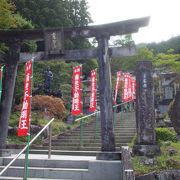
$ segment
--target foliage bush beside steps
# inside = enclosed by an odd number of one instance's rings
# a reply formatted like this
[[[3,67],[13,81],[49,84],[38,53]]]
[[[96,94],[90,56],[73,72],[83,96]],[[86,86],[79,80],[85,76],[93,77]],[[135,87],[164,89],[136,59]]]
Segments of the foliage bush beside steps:
[[[176,135],[175,131],[173,129],[167,128],[156,128],[156,139],[159,144],[161,141],[168,141],[177,142]]]
[[[10,120],[9,126],[12,127],[13,127],[14,130],[8,133],[8,137],[7,144],[26,144],[27,142],[27,137],[18,137],[17,134],[17,130],[19,122],[20,113],[19,111],[17,112],[12,114]],[[31,130],[31,139],[50,121],[47,119],[40,118],[39,114],[36,112],[32,112]],[[56,135],[65,131],[66,131],[68,125],[61,120],[56,118],[52,124],[52,135]],[[45,130],[41,136],[35,142],[35,144],[42,144],[44,138],[47,138],[47,131]]]
[[[13,113],[12,112],[9,123],[9,130],[7,142],[8,145],[15,145],[26,144],[27,142],[27,137],[18,137],[17,134],[17,130],[19,122],[20,112],[21,111],[17,111]],[[31,140],[49,121],[49,119],[44,119],[44,115],[41,111],[33,110],[31,116]],[[80,121],[75,122],[75,121],[71,124],[67,123],[64,119],[57,119],[57,118],[53,121],[52,126],[52,135],[55,136],[65,132],[65,131],[69,131],[76,128],[80,126]],[[47,131],[45,131],[35,142],[35,144],[39,144],[37,145],[43,144],[43,141],[46,137],[47,139]],[[89,123],[94,119],[89,117],[82,120],[84,126]],[[81,115],[76,117],[76,119],[77,119],[84,116],[83,114]]]
[[[158,172],[164,170],[180,169],[180,142],[172,143],[174,142],[167,142],[169,143],[163,142],[165,143],[161,143],[161,155],[150,159],[146,157],[142,157],[138,156],[133,157],[133,165],[135,172],[136,176],[149,173],[154,171]],[[172,149],[175,153],[173,154],[171,154]]]
[[[157,142],[160,146],[161,151],[161,155],[157,156],[153,158],[150,158],[142,156],[134,156],[132,160],[133,162],[133,167],[135,171],[135,175],[137,176],[145,174],[152,172],[159,172],[163,170],[180,170],[180,140],[179,142],[176,138],[176,134],[174,130],[175,129],[167,128],[156,128],[156,138]],[[136,141],[136,136],[135,136],[130,144],[130,146],[131,148]]]
[[[63,101],[59,98],[53,97],[51,96],[37,95],[32,98],[32,110],[37,110],[43,113],[46,113],[43,115],[49,116],[49,118],[54,117],[58,118],[59,119],[63,119],[64,117],[65,109]]]

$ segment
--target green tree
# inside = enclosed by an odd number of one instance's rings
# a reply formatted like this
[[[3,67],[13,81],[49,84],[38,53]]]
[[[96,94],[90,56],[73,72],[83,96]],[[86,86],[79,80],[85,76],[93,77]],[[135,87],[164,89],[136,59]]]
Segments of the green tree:
[[[161,53],[165,53],[170,49],[174,49],[173,53],[175,54],[180,53],[180,36],[175,36],[177,37],[170,38],[169,40],[160,42],[158,43],[149,43],[144,45],[149,49],[153,49],[154,53],[156,54]]]
[[[121,47],[131,46],[135,45],[135,43],[132,38],[132,35],[130,34],[126,34],[128,35],[119,36],[119,38],[113,42],[113,45],[116,46],[123,46]]]
[[[180,74],[180,54],[170,54],[160,53],[156,55],[154,61],[154,66],[159,68],[163,71],[172,71]]]
[[[34,0],[13,0],[14,4],[16,5],[17,11],[18,12],[24,17],[32,21],[36,28],[37,27],[55,27],[62,26],[66,27],[71,26],[83,26],[88,25],[89,22],[92,22],[90,15],[88,11],[88,8],[86,0]]]
[[[141,47],[143,48],[138,48],[136,57],[138,61],[139,60],[148,60],[153,61],[154,56],[152,51],[145,47]]]
[[[86,0],[30,0],[13,0],[14,4],[16,5],[17,11],[18,12],[24,17],[32,21],[36,28],[49,27],[72,27],[87,26],[92,20],[88,11],[88,7],[87,2]],[[83,38],[79,38],[77,39],[67,39],[65,43],[65,48],[68,49],[73,49],[86,48],[90,47],[90,45],[89,41]]]
[[[30,21],[28,21],[20,16],[19,14],[14,12],[15,10],[15,6],[13,6],[13,4],[8,0],[0,0],[0,27],[1,29],[18,28],[31,28],[33,27]]]
[[[13,12],[13,8],[12,4],[11,4],[6,0],[0,0],[0,28],[3,29],[7,29],[11,27],[14,27],[14,21]]]
[[[84,63],[83,64],[82,71],[83,69],[83,74],[85,77],[86,78],[90,76],[90,71],[94,69],[97,69],[98,68],[98,64],[96,59],[93,59],[89,60]]]
[[[27,19],[22,18],[21,14],[15,13],[15,6],[8,0],[0,0],[0,29],[11,29],[20,28],[22,29],[33,28],[33,26],[31,22],[26,20]],[[1,54],[8,50],[8,48],[2,43],[0,43],[0,52]]]
[[[41,27],[47,27],[67,25],[71,23],[69,22],[67,22],[68,16],[68,15],[65,10],[64,3],[66,1],[60,0],[30,0],[13,0],[14,3],[18,12],[24,17],[32,21],[36,28]]]
[[[125,71],[134,71],[136,66],[137,61],[144,60],[149,60],[153,61],[153,59],[154,57],[152,52],[146,48],[140,48],[138,49],[137,50],[137,54],[134,56],[130,57],[114,58],[112,59],[111,64],[112,74],[114,74],[118,71],[120,70]]]

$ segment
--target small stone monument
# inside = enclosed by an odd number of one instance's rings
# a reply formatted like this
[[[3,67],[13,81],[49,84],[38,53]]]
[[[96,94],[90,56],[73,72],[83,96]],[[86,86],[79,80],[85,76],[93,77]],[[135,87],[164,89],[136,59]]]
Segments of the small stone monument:
[[[75,118],[74,116],[70,114],[71,115],[68,115],[67,119],[67,123],[70,124],[72,124],[74,122]]]
[[[160,153],[160,149],[158,145],[156,145],[155,126],[155,119],[154,98],[153,80],[152,75],[152,65],[151,61],[139,61],[137,65],[136,72],[136,79],[137,83],[136,90],[137,95],[136,96],[136,114],[137,134],[137,141],[133,148],[133,150],[134,154],[142,156],[153,156]]]
[[[169,114],[171,120],[174,128],[177,134],[177,137],[180,141],[180,90],[178,91],[177,92],[177,93],[175,97],[175,99],[171,107]]]

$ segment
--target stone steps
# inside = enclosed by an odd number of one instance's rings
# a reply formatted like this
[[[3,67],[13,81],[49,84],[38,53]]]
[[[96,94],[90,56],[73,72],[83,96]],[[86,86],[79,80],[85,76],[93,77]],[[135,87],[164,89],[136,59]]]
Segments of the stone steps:
[[[29,172],[29,177],[34,178],[56,179],[77,179],[77,180],[81,179],[82,174],[88,172],[89,161],[87,160],[65,160],[45,159],[29,159],[29,168],[28,166]],[[4,176],[15,177],[20,178],[18,177],[23,177],[24,169],[24,159],[19,159],[14,162],[13,166],[12,166],[3,174]],[[13,159],[11,158],[3,158],[3,165],[0,166],[0,170],[1,170]]]
[[[115,134],[116,132],[119,133],[123,133],[136,132],[136,128],[126,127],[128,128],[123,128],[115,129]],[[60,135],[60,137],[63,136],[61,137],[66,136],[79,135],[80,133],[80,131],[76,131],[74,132],[68,133],[66,134]],[[87,135],[85,134],[90,134],[91,136],[91,133],[95,133],[95,130],[86,130],[88,131],[83,131],[83,134]],[[100,134],[100,131],[98,131],[96,132]]]
[[[52,146],[52,150],[63,150],[76,151],[80,151],[78,150],[85,151],[101,151],[101,146],[96,147],[90,146],[84,146],[86,147],[82,146],[82,148],[79,144],[79,146]],[[33,147],[33,151],[35,149],[44,150],[48,150],[48,146],[36,146],[38,147]],[[119,144],[119,147],[115,148],[120,151],[120,146],[126,146],[129,144],[127,143],[126,143]]]
[[[130,130],[132,131],[117,132],[115,132],[115,137],[118,137],[116,138],[120,137],[135,136],[133,135],[137,132],[134,130],[135,131]],[[56,140],[67,139],[79,139],[80,137],[80,133],[78,134],[66,135],[56,138]],[[84,138],[91,139],[95,137],[96,134],[96,137],[100,137],[101,135],[101,133],[91,132],[93,133],[82,133]],[[55,140],[54,138],[53,140]]]
[[[87,151],[97,151],[101,150],[101,135],[100,122],[98,122],[94,121],[92,121],[88,124],[83,124],[82,132],[80,131],[80,127],[60,135],[56,138],[57,139],[52,140],[52,149],[55,150],[67,150],[74,151],[72,150],[82,151],[80,150]],[[125,145],[128,145],[131,141],[133,137],[136,132],[136,125],[134,117],[129,112],[128,116],[127,114],[117,114],[116,117],[115,127],[114,129],[115,135],[116,145],[118,148]],[[42,148],[48,149],[48,142],[45,142],[41,148],[40,146],[40,150],[44,149]],[[131,119],[127,120],[124,118],[128,117]],[[96,128],[97,122],[98,124],[98,129]],[[33,149],[37,149],[39,147],[37,147]],[[82,137],[81,142],[80,141],[80,137],[81,139]],[[123,116],[124,119],[122,119]]]
[[[77,154],[81,151],[100,151],[101,149],[101,134],[100,129],[96,132],[95,133],[96,121],[93,121],[88,124],[84,124],[83,129],[82,138],[83,136],[82,144],[80,144],[80,129],[79,127],[75,129],[60,135],[56,138],[57,139],[52,140],[52,147],[53,153],[57,154],[65,150],[64,154],[66,154],[66,152],[72,151],[73,154]],[[120,118],[120,121],[119,118],[119,114],[117,114],[116,119],[115,137],[117,149],[120,149],[121,146],[126,146],[131,140],[136,132],[135,124],[135,120],[132,118],[128,120]],[[38,151],[45,150],[47,153],[48,147],[48,142],[45,142],[43,146],[33,146],[32,151],[37,152],[38,148],[40,150]],[[125,114],[123,114],[124,116],[125,118]],[[76,153],[74,152],[77,151]]]
[[[53,168],[53,167],[60,168],[81,169],[88,169],[89,162],[86,160],[80,160],[82,161],[76,160],[68,160],[70,161],[64,160],[60,160],[60,161],[53,159],[38,159],[38,161],[37,163],[37,159],[29,159],[29,161],[28,163],[30,167],[39,167],[50,168],[48,167]],[[17,159],[13,165],[18,166],[24,166],[24,159]],[[12,159],[13,158],[3,158],[3,165],[6,166]]]
[[[80,142],[80,140],[78,136],[71,138],[70,137],[66,137],[53,140],[51,141],[54,142],[64,142],[62,143],[69,142]],[[134,133],[131,134],[129,135],[130,134],[126,135],[116,135],[115,138],[117,141],[121,141],[123,139],[128,139],[128,140],[132,138],[134,135]],[[95,138],[95,134],[94,137],[90,136],[88,137],[86,136],[83,138],[85,143],[86,141],[88,142],[93,140],[93,141],[102,139],[101,138],[100,134],[99,136],[98,134]],[[46,144],[49,142],[44,143]]]
[[[71,150],[52,150],[51,153],[53,155],[60,155],[75,156],[96,156],[96,154],[100,151],[84,151],[78,150],[80,151],[74,150],[75,151]],[[48,152],[48,149],[41,149],[43,150],[37,149],[30,149],[30,154],[46,154],[47,156]]]
[[[10,177],[4,176],[0,176],[0,179],[5,180],[23,180],[23,178],[21,177]],[[45,178],[28,178],[28,180],[53,180],[55,179],[51,179],[47,178],[49,179]],[[72,179],[58,179],[61,180],[74,180]]]
[[[73,169],[67,168],[54,168],[47,167],[49,168],[43,167],[28,167],[29,171],[29,177],[34,178],[40,178],[57,179],[77,179],[77,180],[81,179],[82,174],[88,171],[88,169],[79,169],[71,168]],[[11,166],[8,170],[8,171],[4,173],[4,176],[8,176],[23,177],[24,169],[24,167],[16,166]],[[1,170],[6,166],[0,166],[0,170]]]
[[[80,143],[76,142],[78,143],[67,143],[55,142],[57,143],[52,143],[52,146],[56,146],[63,147],[61,146],[67,147],[76,146],[80,146]],[[86,147],[90,146],[97,147],[101,147],[101,142],[100,141],[98,142],[88,142],[88,143],[83,141],[83,146]],[[125,139],[123,140],[122,140],[117,143],[116,142],[116,146],[121,146],[122,144],[127,142],[127,140]],[[43,145],[46,146],[44,145],[48,146],[48,144]],[[131,140],[130,138],[129,140]]]
[[[55,139],[52,140],[52,157],[56,156],[60,159],[47,159],[48,155],[48,142],[45,142],[42,146],[36,145],[32,145],[30,152],[30,156],[35,156],[39,158],[35,159],[29,159],[29,176],[28,180],[47,180],[51,180],[55,179],[62,180],[110,180],[113,176],[113,180],[118,180],[122,179],[122,165],[121,161],[96,161],[95,157],[101,150],[101,135],[100,128],[96,133],[95,129],[96,125],[93,121],[88,124],[84,124],[83,129],[83,144],[80,145],[80,127],[60,135]],[[136,131],[134,119],[126,120],[119,121],[117,117],[115,131],[116,147],[116,151],[120,151],[122,146],[126,146],[130,142]],[[21,158],[17,160],[4,175],[0,177],[0,179],[8,180],[22,180],[24,169],[24,159]],[[11,159],[9,158],[4,158],[0,167],[0,171]],[[90,157],[95,160],[82,160],[78,157]],[[64,160],[60,158],[62,156],[69,156],[68,160]],[[46,158],[39,159],[42,155]],[[76,160],[72,160],[74,156]]]
[[[107,161],[95,160],[95,156],[90,158],[87,156],[82,157],[82,158],[74,156],[54,156],[50,159],[44,158],[47,156],[40,154],[42,155],[33,155],[31,154],[29,158],[29,164],[28,169],[29,171],[28,180],[32,179],[33,180],[51,180],[55,179],[62,180],[99,180],[103,179],[104,180],[109,180],[113,175],[113,180],[117,180],[122,179],[122,161]],[[0,178],[6,180],[22,180],[23,175],[24,171],[24,155],[14,163]],[[12,158],[0,158],[0,172],[4,168],[6,164],[12,160]]]
[[[137,134],[136,133],[135,129],[134,131],[130,130],[132,131],[126,131],[119,133],[120,132],[115,132],[115,136],[118,140],[118,138],[122,138],[126,137],[131,136],[131,137],[135,135],[133,134]],[[59,140],[60,141],[64,139],[64,140],[66,139],[70,140],[69,139],[75,140],[76,139],[80,139],[80,135],[81,137],[80,132],[79,134],[75,134],[64,136],[59,137],[52,140],[52,141],[56,140],[57,141]],[[94,139],[96,137],[101,137],[101,133],[91,132],[93,133],[82,133],[82,137],[85,139]],[[44,141],[46,142],[49,140]]]

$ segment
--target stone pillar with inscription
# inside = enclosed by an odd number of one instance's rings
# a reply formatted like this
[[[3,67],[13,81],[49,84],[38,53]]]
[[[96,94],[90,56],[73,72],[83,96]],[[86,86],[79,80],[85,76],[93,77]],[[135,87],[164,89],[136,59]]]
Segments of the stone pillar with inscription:
[[[108,48],[108,43],[109,37],[105,36],[102,36],[98,38],[97,37],[98,45],[99,71],[100,83],[99,87],[100,91],[100,99],[101,119],[101,152],[97,154],[97,159],[106,160],[110,160],[117,159],[119,158],[119,154],[115,152],[115,140],[113,124],[113,120],[112,101],[112,90],[111,77],[110,58]]]
[[[136,113],[137,139],[136,143],[133,148],[133,152],[137,155],[148,156],[153,156],[159,153],[160,153],[160,149],[158,145],[156,145],[155,124],[155,120],[154,99],[154,90],[153,86],[152,69],[152,62],[150,61],[140,61],[137,63],[136,74],[136,79],[137,83],[136,90]]]

